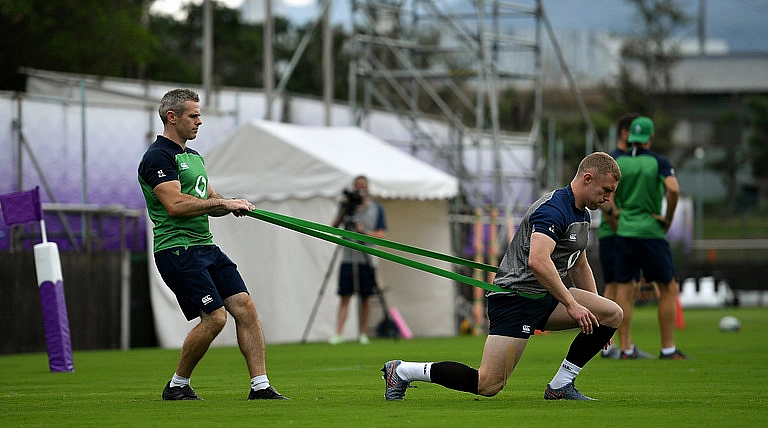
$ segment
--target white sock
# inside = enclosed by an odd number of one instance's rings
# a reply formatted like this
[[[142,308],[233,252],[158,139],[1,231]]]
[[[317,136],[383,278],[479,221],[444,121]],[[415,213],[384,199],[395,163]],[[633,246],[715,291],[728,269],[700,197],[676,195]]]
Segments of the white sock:
[[[172,387],[178,387],[191,384],[190,383],[190,379],[188,378],[182,377],[174,373],[174,374],[171,380],[170,385]]]
[[[251,390],[257,391],[269,387],[270,385],[266,374],[257,376],[251,378]]]
[[[407,362],[403,361],[396,369],[396,372],[399,377],[409,382],[418,381],[431,382],[431,370],[432,362]]]
[[[550,383],[550,387],[553,389],[558,389],[572,382],[582,369],[581,367],[576,366],[564,359],[558,371]]]
[[[662,354],[669,355],[675,352],[676,350],[676,346],[672,346],[674,347],[664,348],[662,348],[661,351]]]

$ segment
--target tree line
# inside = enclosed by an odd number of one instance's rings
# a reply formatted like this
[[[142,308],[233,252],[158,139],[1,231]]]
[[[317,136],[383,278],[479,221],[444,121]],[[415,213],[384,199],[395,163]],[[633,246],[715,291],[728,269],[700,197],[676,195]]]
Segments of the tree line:
[[[203,14],[202,5],[185,4],[182,21],[170,16],[148,13],[153,0],[0,0],[0,90],[24,91],[24,75],[18,72],[21,67],[104,76],[198,84],[202,81],[202,40]],[[239,12],[213,0],[214,54],[214,86],[263,87],[263,24],[244,22]],[[318,96],[322,94],[321,51],[321,37],[313,37],[305,53],[297,65],[286,88],[289,91]],[[274,21],[274,60],[277,65],[289,61],[300,39],[310,26],[294,26],[286,18],[276,17]],[[344,87],[349,63],[343,49],[345,34],[339,26],[333,30],[337,97],[345,97],[349,90]]]

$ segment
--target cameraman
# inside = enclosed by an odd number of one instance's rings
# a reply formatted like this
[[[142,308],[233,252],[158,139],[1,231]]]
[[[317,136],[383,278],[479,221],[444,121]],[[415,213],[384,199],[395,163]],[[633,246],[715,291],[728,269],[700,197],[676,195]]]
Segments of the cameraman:
[[[351,297],[354,293],[358,293],[360,298],[359,329],[359,343],[368,345],[369,339],[366,333],[366,328],[370,311],[370,296],[378,292],[376,284],[376,258],[368,254],[359,251],[344,247],[339,275],[338,294],[341,298],[338,310],[336,330],[335,334],[329,341],[332,345],[343,343],[342,332],[347,316]],[[333,227],[339,227],[359,233],[379,238],[384,238],[386,231],[386,223],[383,208],[368,195],[368,182],[367,177],[360,175],[354,179],[352,192],[344,190],[344,199],[340,205],[339,211],[332,224]]]

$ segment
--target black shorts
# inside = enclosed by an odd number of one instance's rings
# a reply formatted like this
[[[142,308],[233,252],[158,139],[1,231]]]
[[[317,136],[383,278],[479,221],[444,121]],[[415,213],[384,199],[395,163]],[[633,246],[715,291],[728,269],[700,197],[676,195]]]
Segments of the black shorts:
[[[155,262],[159,272],[167,286],[173,291],[181,309],[188,321],[200,317],[200,310],[209,313],[223,306],[223,300],[241,292],[248,292],[245,284],[234,262],[215,245],[202,245],[187,248],[179,247],[160,251],[154,254]]]
[[[539,298],[533,297],[526,297],[516,294],[492,295],[488,297],[489,334],[510,337],[527,339],[534,334],[536,329],[544,330],[547,321],[559,302],[549,293]]]
[[[619,237],[614,235],[599,239],[599,257],[603,275],[603,282],[607,284],[610,283],[617,282],[618,245]],[[637,267],[631,277],[637,282],[640,278],[640,269]]]
[[[354,265],[350,263],[342,263],[340,268],[337,294],[340,296],[348,296],[357,293],[362,297],[367,297],[377,293],[377,286],[375,276],[375,269],[367,264],[360,264]],[[355,280],[355,269],[357,269],[357,280]]]
[[[643,276],[648,283],[656,281],[666,284],[674,279],[676,274],[670,247],[666,239],[651,239],[618,237],[617,242],[616,267],[616,281],[624,283],[637,277],[637,272],[642,270]]]
[[[615,282],[616,262],[616,235],[612,235],[607,237],[599,239],[599,257],[603,275],[603,279],[605,283]]]

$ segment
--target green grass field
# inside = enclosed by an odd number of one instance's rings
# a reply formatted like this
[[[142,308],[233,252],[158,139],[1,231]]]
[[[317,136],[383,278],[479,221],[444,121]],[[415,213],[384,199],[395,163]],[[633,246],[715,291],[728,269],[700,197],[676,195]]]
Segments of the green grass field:
[[[737,308],[718,310],[689,310],[685,312],[686,327],[677,334],[678,347],[694,358],[687,361],[638,360],[628,361],[593,359],[576,379],[580,391],[599,400],[592,402],[543,401],[543,390],[564,357],[575,330],[534,336],[505,389],[494,398],[477,397],[421,382],[400,402],[388,402],[383,398],[384,386],[379,371],[386,359],[457,360],[478,367],[484,338],[468,337],[404,340],[376,339],[368,347],[354,343],[332,346],[323,343],[274,345],[267,348],[269,378],[275,387],[293,400],[278,402],[247,402],[248,378],[242,358],[237,348],[213,348],[202,361],[191,380],[203,402],[162,402],[160,392],[174,370],[178,350],[143,349],[127,351],[91,351],[74,353],[76,373],[49,373],[46,354],[0,355],[0,426],[346,426],[391,427],[414,426],[436,427],[453,426],[604,426],[657,427],[768,426],[768,337],[764,329],[768,322],[768,308]],[[636,312],[634,332],[637,345],[647,352],[658,354],[658,333],[654,307],[640,307]],[[720,316],[733,314],[743,322],[742,332],[722,334],[716,326]]]

